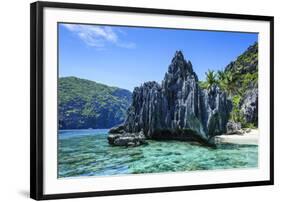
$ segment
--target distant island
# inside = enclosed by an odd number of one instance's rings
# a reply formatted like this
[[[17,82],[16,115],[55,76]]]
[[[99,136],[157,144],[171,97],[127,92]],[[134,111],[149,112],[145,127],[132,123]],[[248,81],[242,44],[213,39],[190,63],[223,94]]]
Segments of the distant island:
[[[108,140],[110,144],[121,146],[138,146],[146,143],[146,139],[182,140],[189,141],[195,141],[205,144],[213,144],[213,137],[226,133],[231,134],[244,133],[243,128],[258,128],[258,45],[256,42],[234,61],[227,65],[224,70],[217,72],[210,70],[206,73],[206,81],[199,81],[197,76],[190,61],[186,61],[181,50],[176,52],[161,84],[154,81],[145,82],[143,85],[134,89],[132,96],[132,102],[126,113],[126,119],[122,125],[112,128],[109,132]]]
[[[109,86],[92,81],[75,77],[63,77],[59,79],[59,93],[58,91],[59,101],[58,105],[59,111],[59,129],[83,129],[110,128],[124,122],[125,118],[126,112],[131,102],[132,93],[128,90]]]

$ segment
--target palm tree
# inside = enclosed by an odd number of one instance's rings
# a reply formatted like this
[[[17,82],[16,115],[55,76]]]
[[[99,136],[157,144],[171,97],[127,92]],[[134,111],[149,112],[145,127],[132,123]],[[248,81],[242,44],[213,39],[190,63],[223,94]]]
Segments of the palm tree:
[[[224,80],[225,78],[225,72],[224,71],[218,70],[217,75],[219,82]]]
[[[226,73],[223,71],[220,70],[217,72],[218,84],[220,88],[221,89],[225,91],[225,85]]]
[[[224,79],[220,81],[220,87],[225,91],[229,94],[228,95],[232,96],[238,93],[239,93],[237,86],[238,79],[237,76],[235,76],[230,72],[229,71],[224,73]]]
[[[206,75],[206,88],[209,89],[211,88],[211,86],[218,83],[217,80],[217,73],[216,75],[215,71],[211,70],[207,70],[209,71],[205,73]]]

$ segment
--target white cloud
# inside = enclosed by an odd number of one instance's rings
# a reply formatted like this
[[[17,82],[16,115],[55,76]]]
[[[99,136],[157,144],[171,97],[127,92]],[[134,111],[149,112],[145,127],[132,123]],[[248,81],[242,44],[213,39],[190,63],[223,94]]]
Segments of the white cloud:
[[[121,41],[119,36],[117,35],[120,33],[120,29],[113,30],[115,29],[108,26],[85,25],[73,24],[63,24],[63,26],[76,35],[85,43],[90,46],[92,46],[98,48],[103,48],[108,44],[113,44],[119,47],[131,49],[136,47],[135,43],[131,42],[129,42]]]

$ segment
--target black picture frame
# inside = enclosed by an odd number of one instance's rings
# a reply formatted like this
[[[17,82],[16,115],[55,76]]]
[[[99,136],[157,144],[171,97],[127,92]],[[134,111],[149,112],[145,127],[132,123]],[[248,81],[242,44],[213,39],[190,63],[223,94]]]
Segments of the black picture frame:
[[[36,2],[31,4],[30,9],[30,75],[30,197],[37,200],[56,199],[84,197],[130,194],[146,193],[179,191],[220,188],[270,185],[274,185],[274,16],[245,15],[222,13],[175,10],[147,8],[126,7],[114,6],[94,5],[69,3],[47,2]],[[76,193],[54,194],[47,195],[43,193],[43,106],[44,105],[43,98],[43,27],[44,19],[43,10],[45,7],[53,8],[91,10],[108,11],[139,13],[158,14],[184,16],[192,16],[216,18],[262,21],[266,21],[270,23],[270,107],[269,105],[270,114],[270,180],[232,183],[210,184],[167,187],[160,187],[136,189],[123,190],[101,191]]]

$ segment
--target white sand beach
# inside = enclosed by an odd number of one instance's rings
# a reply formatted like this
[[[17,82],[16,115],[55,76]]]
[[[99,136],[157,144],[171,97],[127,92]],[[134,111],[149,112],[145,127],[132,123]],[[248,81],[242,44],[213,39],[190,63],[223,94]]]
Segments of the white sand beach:
[[[238,134],[228,135],[224,134],[219,136],[216,136],[214,140],[215,144],[225,143],[240,144],[254,145],[258,145],[259,139],[259,133],[258,129],[251,129],[251,131],[247,133],[242,134]]]

